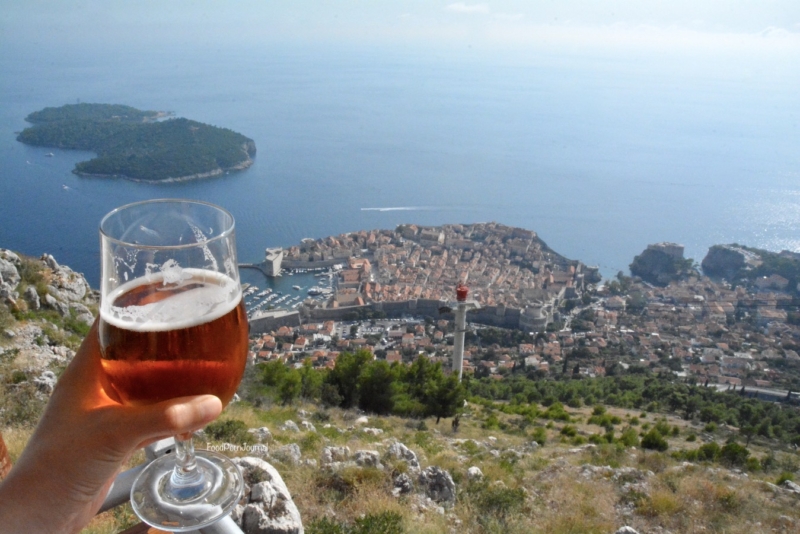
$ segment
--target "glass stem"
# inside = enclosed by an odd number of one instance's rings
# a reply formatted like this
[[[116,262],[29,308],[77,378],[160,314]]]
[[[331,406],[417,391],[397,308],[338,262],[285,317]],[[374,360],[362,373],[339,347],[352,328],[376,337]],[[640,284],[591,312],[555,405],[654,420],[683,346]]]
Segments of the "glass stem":
[[[191,487],[203,487],[203,475],[202,471],[198,469],[192,439],[191,433],[175,436],[175,452],[176,460],[174,469],[170,479],[170,483],[173,488],[179,491]]]

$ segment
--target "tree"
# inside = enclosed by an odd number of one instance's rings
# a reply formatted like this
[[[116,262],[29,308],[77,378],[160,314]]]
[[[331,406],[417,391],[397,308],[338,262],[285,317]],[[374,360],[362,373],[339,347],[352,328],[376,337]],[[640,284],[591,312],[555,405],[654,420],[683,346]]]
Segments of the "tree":
[[[309,359],[304,361],[299,373],[301,380],[301,390],[300,394],[303,398],[311,400],[312,399],[319,399],[323,378],[321,373],[313,368]]]
[[[748,449],[736,443],[728,443],[720,449],[719,458],[722,463],[731,467],[736,466],[744,466],[750,454]]]
[[[280,359],[276,359],[260,365],[261,381],[264,384],[270,386],[276,386],[280,384],[288,371],[288,369]]]
[[[395,378],[390,367],[386,361],[375,361],[364,367],[359,377],[359,386],[358,404],[361,409],[383,415],[391,413],[394,406],[393,396],[395,388],[394,385]]]
[[[292,369],[284,376],[279,388],[279,397],[284,405],[289,404],[295,400],[300,395],[302,388],[302,380],[300,374],[297,370]]]
[[[442,417],[454,417],[462,407],[465,399],[465,391],[456,374],[452,374],[446,377],[442,375],[433,382],[427,385],[426,390],[426,398],[425,402],[428,414],[437,418],[437,425]]]
[[[654,427],[642,438],[641,445],[643,448],[657,450],[662,452],[668,450],[668,443],[658,431]]]
[[[365,351],[360,351],[356,353],[349,353],[345,352],[340,354],[334,367],[327,376],[326,382],[336,387],[338,395],[342,398],[340,406],[344,408],[351,408],[357,405],[359,392],[358,389],[360,375],[364,366],[372,359],[372,355]]]

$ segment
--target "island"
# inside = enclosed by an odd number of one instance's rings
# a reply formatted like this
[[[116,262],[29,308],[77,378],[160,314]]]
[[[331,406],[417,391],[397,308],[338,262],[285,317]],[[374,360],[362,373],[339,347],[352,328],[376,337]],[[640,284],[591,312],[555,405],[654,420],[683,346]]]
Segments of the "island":
[[[57,148],[92,151],[98,155],[94,159],[77,163],[73,172],[82,176],[120,177],[142,182],[161,183],[212,177],[247,168],[252,164],[257,149],[253,140],[229,129],[213,126],[184,118],[169,118],[169,112],[145,111],[122,105],[80,103],[48,108],[29,114],[25,120],[33,125],[19,133],[17,140],[28,145]]]

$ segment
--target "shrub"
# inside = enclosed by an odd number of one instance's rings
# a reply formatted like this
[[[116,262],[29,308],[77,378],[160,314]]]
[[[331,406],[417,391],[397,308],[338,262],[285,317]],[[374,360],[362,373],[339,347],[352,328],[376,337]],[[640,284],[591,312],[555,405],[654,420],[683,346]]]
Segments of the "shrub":
[[[252,434],[248,432],[248,427],[243,421],[235,419],[220,421],[215,421],[209,424],[205,429],[205,434],[217,441],[222,441],[234,444],[238,444],[242,445],[255,443],[255,438]]]
[[[575,437],[577,434],[577,430],[574,426],[570,425],[566,425],[561,429],[560,433],[565,436],[570,437]]]
[[[306,526],[305,531],[308,534],[346,534],[347,531],[344,525],[335,521],[331,520],[324,516],[323,518],[312,521]]]
[[[761,463],[757,458],[753,457],[749,457],[746,461],[746,466],[747,470],[753,472],[761,470]]]
[[[658,431],[654,428],[646,433],[641,442],[641,446],[646,449],[657,450],[662,452],[668,450],[668,443]]]
[[[662,419],[655,424],[654,428],[657,432],[663,436],[669,435],[671,431],[670,427],[666,420]]]
[[[401,534],[406,531],[404,530],[402,516],[395,512],[388,511],[375,514],[369,514],[356,520],[352,526],[326,518],[323,518],[310,522],[304,530],[309,534]]]
[[[696,434],[692,433],[688,435],[686,439],[687,442],[695,442],[697,438]]]
[[[730,467],[734,466],[739,467],[744,466],[751,452],[745,447],[736,443],[728,443],[720,449],[719,460],[724,464]]]
[[[396,512],[390,511],[386,511],[375,514],[369,514],[362,518],[356,519],[354,526],[349,530],[349,534],[402,534],[405,530],[403,526],[403,519],[401,515]]]
[[[711,433],[716,431],[717,429],[717,424],[713,422],[710,422],[704,426],[704,431],[707,432]]]
[[[489,430],[496,430],[500,428],[500,422],[497,416],[494,413],[490,414],[482,425],[482,428]]]
[[[703,445],[699,447],[697,452],[698,460],[703,461],[714,461],[718,458],[720,453],[720,449],[719,445],[715,442],[711,442]]]
[[[573,437],[572,436],[571,443],[574,445],[579,446],[585,444],[587,441],[585,437],[583,436],[577,435]]]
[[[622,433],[619,439],[620,443],[621,443],[627,447],[634,447],[639,446],[639,440],[637,432],[631,427],[627,427]]]
[[[778,478],[776,481],[776,485],[781,485],[786,481],[794,481],[794,477],[792,473],[787,472],[783,472]]]
[[[540,445],[545,445],[547,438],[547,433],[545,429],[541,427],[536,427],[531,435],[531,439],[536,442]]]
[[[601,405],[597,405],[595,406],[594,406],[592,414],[596,416],[600,416],[606,413],[606,410],[605,406]]]

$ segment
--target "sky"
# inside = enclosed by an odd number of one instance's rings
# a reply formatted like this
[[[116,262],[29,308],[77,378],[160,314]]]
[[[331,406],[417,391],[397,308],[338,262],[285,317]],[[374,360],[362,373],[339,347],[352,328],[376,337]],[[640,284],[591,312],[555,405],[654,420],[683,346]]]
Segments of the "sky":
[[[585,49],[594,47],[712,52],[723,50],[796,55],[800,49],[800,1],[790,0],[492,0],[483,2],[414,0],[394,1],[350,0],[331,1],[317,0],[225,0],[139,0],[134,2],[115,0],[0,0],[0,42],[7,53],[23,43],[57,46],[104,44],[125,46],[146,40],[157,43],[219,45],[235,42],[250,44],[280,42],[327,42],[371,45],[520,50],[534,48]]]

